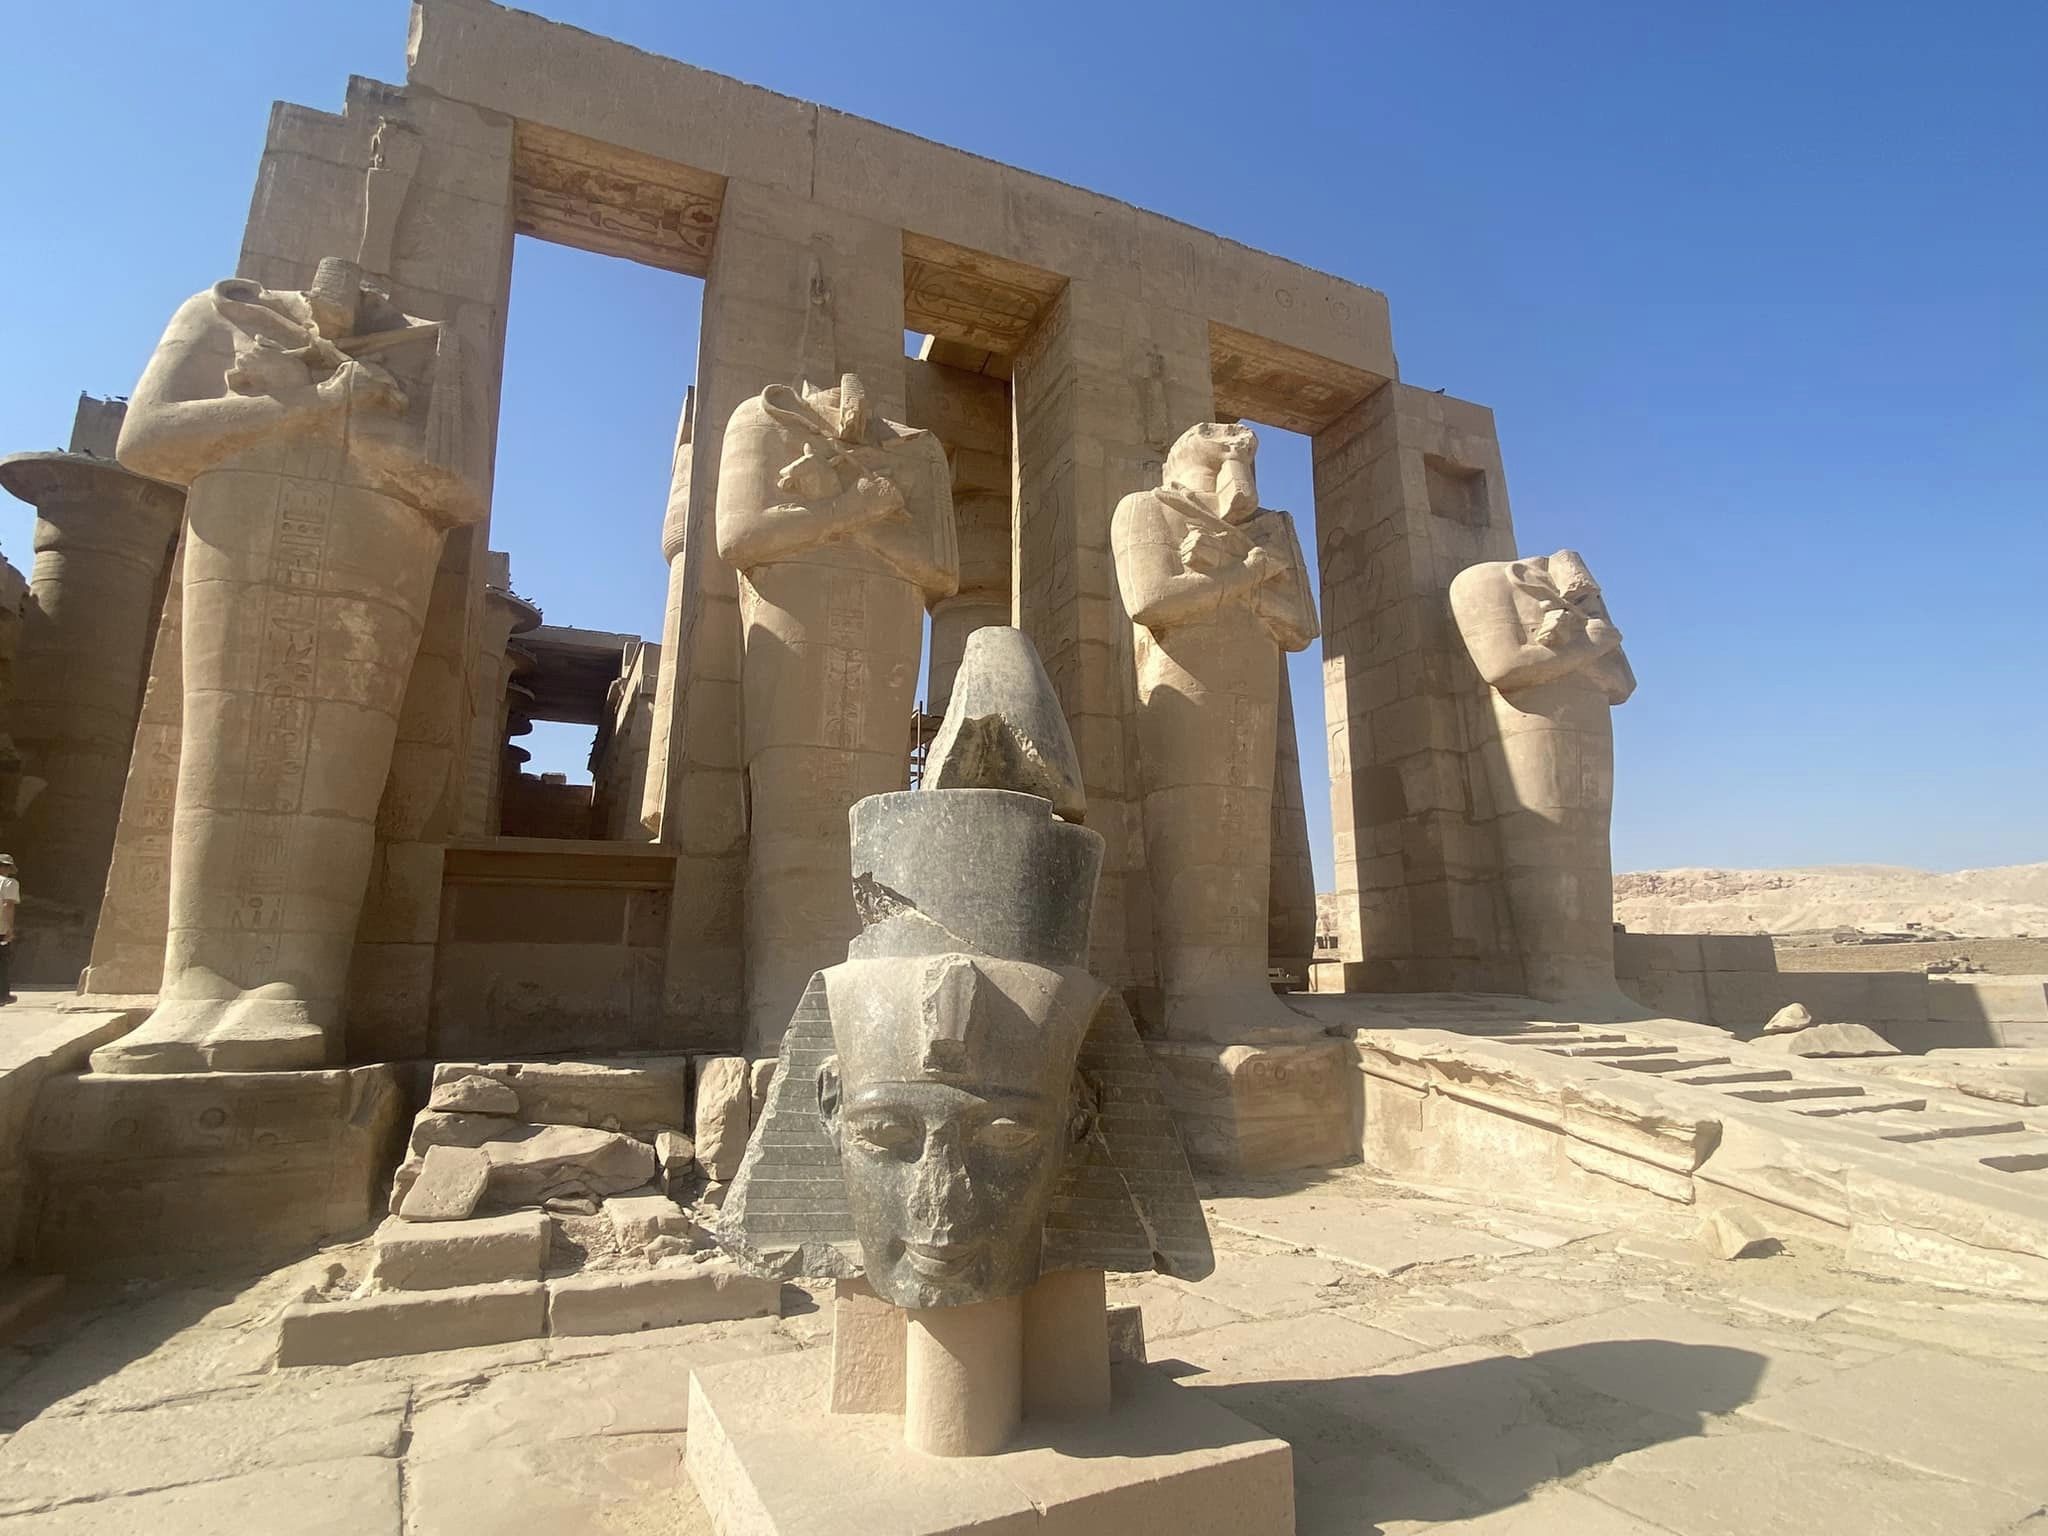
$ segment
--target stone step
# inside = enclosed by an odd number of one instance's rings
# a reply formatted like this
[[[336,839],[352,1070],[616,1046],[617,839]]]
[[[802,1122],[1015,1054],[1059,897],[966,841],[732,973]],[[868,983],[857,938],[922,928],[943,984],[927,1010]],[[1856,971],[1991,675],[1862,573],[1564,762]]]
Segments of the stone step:
[[[1882,1139],[1900,1143],[1910,1143],[2004,1135],[2024,1132],[2025,1126],[2019,1120],[2002,1120],[1965,1116],[1937,1111],[1925,1111],[1901,1119],[1895,1123],[1876,1127]]]
[[[1792,1081],[1793,1074],[1785,1069],[1734,1068],[1727,1071],[1708,1071],[1681,1077],[1678,1081],[1695,1086],[1719,1086],[1754,1083],[1779,1083]]]
[[[1507,1044],[1555,1048],[1562,1045],[1626,1044],[1629,1037],[1619,1034],[1594,1032],[1578,1034],[1568,1037],[1562,1034],[1544,1034],[1522,1035],[1503,1038],[1500,1043]]]
[[[1615,1064],[1628,1070],[1661,1074],[1695,1071],[1729,1064],[1731,1058],[1724,1056],[1674,1056],[1641,1057],[1616,1060]]]
[[[1666,1044],[1622,1043],[1603,1043],[1588,1043],[1545,1046],[1553,1054],[1567,1057],[1615,1060],[1622,1057],[1673,1056],[1677,1055],[1677,1047]]]
[[[1868,1096],[1849,1102],[1827,1102],[1794,1106],[1795,1113],[1815,1117],[1832,1117],[1841,1115],[1923,1110],[1927,1104],[1925,1098],[1904,1096],[1890,1098]]]
[[[1781,1086],[1736,1089],[1731,1091],[1731,1096],[1753,1102],[1770,1103],[1812,1099],[1839,1098],[1855,1098],[1864,1096],[1865,1091],[1861,1086],[1794,1082]]]
[[[1581,1026],[1565,1023],[1528,1022],[1511,1020],[1488,1020],[1476,1022],[1459,1021],[1455,1026],[1456,1032],[1482,1037],[1497,1038],[1524,1036],[1553,1038],[1563,1035],[1575,1035]]]
[[[2048,1173],[2048,1150],[1982,1157],[1978,1160],[1985,1166],[2000,1172],[2022,1174],[2037,1174]]]

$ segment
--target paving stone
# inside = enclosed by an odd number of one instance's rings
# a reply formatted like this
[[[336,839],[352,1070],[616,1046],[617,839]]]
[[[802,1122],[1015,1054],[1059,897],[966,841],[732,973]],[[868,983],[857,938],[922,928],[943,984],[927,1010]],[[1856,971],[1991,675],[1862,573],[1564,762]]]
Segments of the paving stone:
[[[1525,1498],[1471,1518],[1436,1522],[1393,1521],[1381,1524],[1383,1536],[1493,1536],[1669,1536],[1667,1531],[1566,1487],[1545,1487]]]
[[[687,1429],[688,1379],[692,1368],[796,1350],[795,1341],[768,1331],[719,1336],[702,1329],[676,1331],[704,1335],[650,1349],[634,1349],[553,1362],[543,1369],[512,1371],[487,1381],[424,1394],[413,1412],[408,1460],[413,1465],[445,1456],[503,1449],[556,1440],[653,1433],[681,1433]]]
[[[1835,1312],[1840,1305],[1839,1301],[1779,1288],[1761,1287],[1744,1291],[1730,1296],[1730,1302],[1735,1308],[1798,1323],[1815,1323]]]
[[[545,1354],[551,1362],[611,1355],[623,1352],[701,1344],[707,1340],[755,1337],[793,1340],[802,1348],[809,1342],[798,1332],[789,1329],[787,1319],[759,1317],[720,1323],[683,1325],[623,1334],[553,1337],[546,1341]],[[824,1311],[829,1324],[829,1308]]]
[[[560,1440],[514,1448],[476,1451],[407,1465],[408,1536],[655,1536],[711,1536],[712,1526],[683,1467],[684,1435],[662,1433]],[[687,1396],[687,1378],[675,1385],[679,1395]]]
[[[1517,1312],[1531,1325],[1618,1308],[1623,1303],[1612,1291],[1586,1284],[1515,1273],[1454,1282],[1444,1289],[1448,1295],[1483,1306]]]
[[[386,1219],[374,1236],[370,1281],[381,1290],[424,1290],[522,1280],[539,1280],[548,1251],[552,1224],[543,1212],[528,1210],[498,1216],[455,1221],[419,1223],[399,1218]]]
[[[1316,1458],[1297,1448],[1294,1455],[1298,1536],[1404,1536],[1446,1528],[1444,1524],[1478,1512],[1481,1502],[1437,1479],[1408,1459],[1385,1453],[1358,1453]]]
[[[1139,1283],[1113,1286],[1108,1295],[1113,1305],[1134,1305],[1142,1310],[1144,1337],[1151,1343],[1244,1320],[1245,1314],[1206,1296],[1198,1290],[1185,1290],[1155,1277]]]
[[[574,1276],[548,1282],[548,1331],[554,1335],[631,1333],[640,1330],[776,1314],[780,1304],[780,1283],[746,1274],[728,1261],[718,1258],[696,1265],[634,1273],[599,1273]]]
[[[1573,1377],[1597,1391],[1657,1411],[1681,1416],[1725,1414],[1757,1398],[1833,1374],[1835,1367],[1824,1358],[1796,1350],[1780,1335],[1731,1327],[1684,1308],[1652,1300],[1588,1317],[1517,1331],[1516,1341],[1548,1370]]]
[[[0,1452],[0,1513],[20,1513],[62,1502],[196,1482],[269,1468],[344,1458],[396,1455],[408,1393],[401,1385],[373,1384],[294,1390],[275,1388],[219,1396],[132,1412],[41,1416],[20,1428]]]
[[[399,1463],[382,1455],[316,1462],[66,1507],[47,1512],[0,1520],[0,1536],[254,1536],[288,1532],[292,1536],[400,1536]]]
[[[1220,1199],[1210,1203],[1211,1219],[1224,1228],[1310,1250],[1327,1259],[1383,1278],[1420,1265],[1527,1252],[1524,1246],[1491,1234],[1428,1221],[1409,1214],[1402,1208],[1418,1202],[1365,1202],[1341,1188],[1334,1195],[1285,1201],[1254,1198]]]
[[[1318,1380],[1357,1375],[1417,1351],[1411,1342],[1350,1320],[1326,1315],[1240,1322],[1175,1339],[1170,1347],[1151,1350],[1156,1366],[1162,1359],[1177,1359],[1198,1368],[1201,1374],[1181,1377],[1186,1384],[1206,1387],[1269,1380]]]
[[[1160,1276],[1160,1283],[1183,1290],[1203,1300],[1218,1303],[1243,1316],[1272,1317],[1295,1315],[1344,1300],[1347,1286],[1360,1282],[1357,1272],[1314,1255],[1298,1253],[1265,1242],[1239,1238],[1234,1245],[1216,1249],[1214,1271],[1198,1283]]]
[[[2048,1504],[2048,1383],[2039,1375],[1928,1350],[1913,1350],[1840,1373],[1743,1410],[1745,1417],[1888,1458],[1919,1470],[1980,1483]]]
[[[1338,1309],[1336,1314],[1411,1340],[1427,1349],[1436,1349],[1498,1337],[1534,1323],[1536,1319],[1507,1310],[1436,1301],[1407,1299],[1378,1309],[1363,1307]]]
[[[537,1281],[414,1293],[400,1292],[345,1301],[295,1304],[286,1308],[280,1322],[278,1365],[341,1364],[381,1357],[538,1338],[546,1329],[547,1289]]]
[[[1762,1432],[1682,1439],[1624,1456],[1579,1486],[1586,1494],[1682,1536],[1971,1536],[1990,1536],[2033,1511],[2034,1503],[2019,1495],[1936,1477],[1800,1435]]]

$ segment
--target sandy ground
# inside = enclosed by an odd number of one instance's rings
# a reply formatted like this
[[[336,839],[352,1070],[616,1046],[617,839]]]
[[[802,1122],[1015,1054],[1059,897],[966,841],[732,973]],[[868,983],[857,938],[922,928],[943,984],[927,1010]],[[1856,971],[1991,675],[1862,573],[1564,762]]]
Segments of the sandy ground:
[[[2002,938],[2030,935],[2048,939],[2048,862],[1942,874],[1885,866],[1859,866],[1766,870],[1676,869],[1616,876],[1616,920],[1637,932],[1790,933],[1841,928],[1901,932],[1912,922],[1962,935]]]

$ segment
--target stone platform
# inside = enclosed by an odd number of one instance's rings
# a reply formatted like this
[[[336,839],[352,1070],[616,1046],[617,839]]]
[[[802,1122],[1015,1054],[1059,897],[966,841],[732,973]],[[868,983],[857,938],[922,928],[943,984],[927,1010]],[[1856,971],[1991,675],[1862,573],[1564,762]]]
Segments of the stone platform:
[[[44,1082],[36,1096],[26,1144],[39,1206],[29,1219],[29,1259],[35,1267],[75,1274],[95,1270],[158,1272],[217,1263],[225,1256],[282,1255],[365,1227],[382,1204],[387,1173],[397,1155],[405,1108],[393,1067],[370,1067],[296,1072],[61,1076]]]
[[[1327,1167],[1354,1159],[1358,1152],[1360,1087],[1350,1042],[1329,1039],[1271,1046],[1229,1045],[1168,1040],[1145,1042],[1192,1167],[1200,1173],[1254,1174]]]
[[[1137,1365],[1112,1367],[1114,1406],[1109,1414],[1069,1424],[1027,1422],[1014,1449],[989,1457],[937,1458],[907,1449],[898,1415],[827,1413],[828,1364],[816,1351],[743,1361],[691,1373],[688,1472],[718,1536],[874,1536],[928,1536],[958,1532],[1075,1536],[1157,1529],[1183,1536],[1294,1536],[1292,1456],[1289,1447],[1215,1401]]]

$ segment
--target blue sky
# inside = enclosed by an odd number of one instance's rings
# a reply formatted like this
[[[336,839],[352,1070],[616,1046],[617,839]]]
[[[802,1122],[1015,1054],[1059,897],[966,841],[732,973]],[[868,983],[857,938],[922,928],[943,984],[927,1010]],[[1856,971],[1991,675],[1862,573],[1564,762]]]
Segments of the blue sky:
[[[2048,11],[2036,4],[1485,4],[849,6],[790,0],[773,10],[641,0],[535,0],[544,14],[1138,203],[1386,291],[1404,378],[1496,408],[1521,547],[1579,547],[1605,582],[1643,686],[1617,716],[1616,867],[1900,862],[1941,869],[2048,858],[2043,578],[2048,571]],[[0,109],[9,213],[0,227],[0,450],[60,446],[77,391],[126,392],[175,303],[231,270],[271,100],[338,109],[347,74],[402,79],[406,8],[399,0],[282,0],[245,25],[237,8],[178,0],[59,5],[0,0],[13,66]],[[699,286],[690,280],[522,241],[517,263],[494,541],[551,621],[658,634],[662,576],[656,542],[676,410],[693,370]],[[1327,808],[1314,653],[1295,669],[1320,877],[1328,884]],[[1263,459],[1265,501],[1310,515],[1305,441],[1272,434]],[[27,568],[28,509],[0,497],[0,549]],[[581,766],[561,739],[548,766]]]

